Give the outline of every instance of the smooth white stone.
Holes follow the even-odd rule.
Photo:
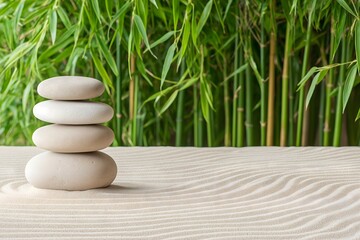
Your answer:
[[[104,86],[102,82],[93,78],[77,76],[61,76],[57,77],[54,77],[41,82],[37,87],[37,91],[39,95],[45,98],[56,100],[84,100],[97,97],[101,95],[104,91]]]
[[[108,121],[112,118],[114,113],[112,108],[108,105],[103,103],[84,101],[64,101],[48,100],[39,103],[35,105],[33,109],[33,113],[35,117],[43,121],[52,123],[63,124],[79,125],[88,124],[96,124],[103,123]]]
[[[54,124],[46,126],[37,129],[32,135],[32,139],[35,145],[39,147],[50,151],[57,152],[65,153],[88,152],[95,151],[106,148],[113,142],[114,136],[113,131],[109,128],[105,126],[99,125],[63,125]]]
[[[109,186],[115,178],[117,173],[117,166],[113,159],[108,155],[102,152],[80,153],[69,153],[65,154],[49,152],[44,152],[32,158],[27,164],[25,170],[25,176],[29,183],[37,188],[65,190],[84,190]]]

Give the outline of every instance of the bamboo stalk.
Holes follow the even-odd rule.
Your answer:
[[[194,110],[193,108],[194,113],[193,117],[194,125],[193,123],[194,129],[194,144],[196,147],[200,147],[200,143],[199,128],[199,109],[198,111],[199,106],[198,99],[198,92],[197,85],[196,83],[193,87],[193,92]]]
[[[325,85],[326,85],[325,81],[322,81],[320,84],[320,102],[318,120],[319,125],[318,128],[318,145],[322,145],[324,136],[323,135],[324,123],[325,103]],[[323,45],[327,45],[327,41],[322,41],[322,45],[320,47],[320,56],[322,65],[327,65],[327,61],[326,57],[325,46]]]
[[[290,41],[291,33],[290,35],[291,31],[290,32],[291,25],[289,21],[287,22],[286,31],[285,47],[284,58],[283,68],[282,79],[282,94],[281,115],[281,123],[280,142],[280,146],[286,146],[287,138],[287,133],[288,113],[288,97],[289,87],[288,70],[289,54],[291,46],[291,39]]]
[[[280,141],[281,123],[281,106],[282,108],[281,100],[282,96],[281,94],[277,94],[277,95],[275,98],[275,121],[276,119],[274,126],[274,145],[279,146],[280,146]],[[280,89],[282,88],[282,84],[281,78],[276,80],[275,87],[276,89]]]
[[[134,81],[135,63],[135,55],[133,54],[131,55],[130,66],[130,74],[129,91],[129,119],[132,120],[134,116]]]
[[[212,147],[213,146],[212,133],[212,128],[213,130],[212,123],[212,119],[210,116],[210,114],[212,111],[209,104],[207,104],[207,111],[209,115],[208,115],[206,123],[207,135],[207,141],[208,147]],[[207,81],[206,77],[207,78],[206,74],[204,74],[204,58],[203,45],[201,45],[200,50],[201,59],[200,68],[200,82],[205,82]],[[224,71],[225,77],[226,75],[226,68]],[[226,83],[227,85],[227,81],[225,81]],[[207,99],[206,101],[208,101]],[[225,104],[226,106],[226,103]]]
[[[182,137],[183,139],[183,121],[184,101],[184,91],[186,90],[181,90],[183,91],[179,91],[178,96],[177,106],[176,123],[176,141],[175,145],[178,146],[182,146],[183,142]],[[180,75],[179,79],[183,76],[185,69],[185,60],[183,60],[181,64]]]
[[[208,128],[211,128],[207,131],[210,132],[211,136],[211,141],[212,141],[210,145],[209,146],[209,142],[208,145],[209,147],[213,147],[217,146],[215,137],[216,130],[214,125],[211,125],[213,126]],[[214,111],[211,109],[209,109],[209,118],[212,124],[213,122],[214,124]]]
[[[304,102],[305,104],[305,89],[306,88],[302,87],[299,92],[299,101],[298,112],[297,125],[296,142],[296,146],[301,146],[302,137],[303,129],[304,115],[305,107]],[[308,24],[307,26],[305,43],[303,59],[302,66],[301,78],[303,78],[306,74],[309,57],[310,48],[311,44],[310,39],[311,41],[312,23],[312,11],[310,11],[308,19]]]
[[[140,76],[135,76],[135,89],[136,93],[134,97],[135,97],[136,101],[135,102],[135,113],[134,117],[136,120],[136,142],[137,146],[142,146],[143,144],[143,120],[144,116],[145,115],[141,114],[141,109],[138,107],[141,106],[142,92],[140,89],[141,89],[141,83],[139,77]]]
[[[276,39],[275,26],[271,26],[270,40],[270,44],[269,63],[269,77],[268,100],[268,105],[267,128],[267,132],[266,145],[271,147],[274,143],[274,121],[275,115],[274,111],[275,103],[275,69]],[[276,24],[275,16],[275,11],[276,1],[272,0],[270,6],[270,17],[272,20],[272,24]]]
[[[305,108],[304,110],[302,132],[301,141],[301,145],[303,146],[307,146],[308,142],[309,135],[310,121],[310,113],[309,108],[307,109]],[[304,87],[304,95],[306,95],[308,91],[310,83],[311,82],[307,82]]]
[[[330,127],[331,121],[331,110],[332,100],[331,93],[333,86],[333,82],[334,72],[332,68],[329,71],[329,75],[326,82],[325,103],[325,112],[324,133],[324,140],[323,145],[325,146],[329,146],[331,141],[330,137],[331,125]],[[335,33],[334,24],[334,18],[335,17],[331,16],[331,20],[330,39],[330,49],[329,60],[329,64],[333,64],[333,57],[332,59],[333,53],[333,47],[335,39],[334,31]]]
[[[265,46],[265,40],[266,42],[265,35],[264,18],[264,14],[262,14],[261,17],[261,32],[260,53],[260,72],[262,80],[260,87],[261,95],[261,102],[260,109],[261,107],[260,118],[261,139],[261,146],[266,146],[266,110],[267,112],[266,105],[266,100],[267,82],[265,79]],[[262,4],[262,8],[264,7]]]
[[[238,129],[237,122],[237,117],[238,119],[237,110],[238,106],[239,90],[238,88],[239,84],[239,75],[235,74],[234,78],[233,97],[233,101],[232,120],[232,145],[233,147],[237,146],[237,127]],[[239,56],[238,52],[239,42],[239,35],[237,32],[236,36],[234,49],[235,47],[234,58],[234,72],[239,66]],[[239,23],[237,19],[236,21],[236,28],[238,31],[239,27]]]
[[[224,59],[223,64],[224,62],[223,69],[223,77],[225,81],[224,82],[224,101],[225,119],[225,128],[224,145],[227,146],[231,146],[231,141],[230,122],[230,103],[229,90],[228,81],[226,81],[227,71],[227,62],[225,58]]]
[[[320,146],[323,142],[323,134],[324,122],[325,104],[325,82],[322,82],[320,85],[320,103],[318,119],[319,125],[319,144]]]
[[[131,73],[130,73],[129,92],[129,119],[131,122],[131,136],[132,144],[135,145],[136,145],[136,123],[135,112],[136,114],[135,107],[135,101],[136,101],[135,97],[136,92],[135,85],[135,74],[134,76],[135,70],[135,56],[133,53],[131,56],[130,65],[130,69]]]
[[[116,93],[115,91],[116,97],[116,134],[118,145],[121,146],[123,145],[122,136],[122,91],[121,87],[122,83],[121,68],[121,54],[120,41],[121,41],[119,33],[117,33],[116,40],[116,63],[119,74],[116,78]],[[119,24],[118,21],[117,24]]]
[[[197,112],[198,110],[198,121],[197,119],[198,123],[198,147],[202,147],[204,146],[203,142],[204,144],[203,135],[203,119],[202,114],[201,107],[198,107]]]
[[[239,76],[239,87],[238,94],[239,96],[237,100],[237,107],[236,111],[237,115],[237,128],[236,136],[237,134],[236,141],[236,146],[239,147],[243,147],[244,145],[244,137],[245,133],[244,128],[244,123],[245,119],[244,112],[244,106],[245,100],[244,102],[245,92],[244,84],[245,86],[244,72],[241,72]],[[244,50],[240,49],[239,56],[239,63],[241,67],[244,63],[244,60],[243,51]]]
[[[213,136],[212,132],[213,130],[211,122],[212,122],[212,117],[210,115],[212,115],[212,109],[211,111],[210,106],[208,106],[209,110],[208,109],[209,113],[209,119],[208,121],[210,121],[206,123],[207,131],[207,146],[209,147],[213,147]]]
[[[292,53],[289,58],[289,75],[292,80],[293,81],[289,81],[289,117],[288,122],[289,120],[288,137],[288,144],[289,146],[293,146],[294,144],[294,114],[295,102],[294,95],[296,80],[296,74],[295,76],[296,71],[294,71],[293,66],[293,60],[294,56],[293,53]]]
[[[157,113],[157,111],[155,108],[155,116],[156,128],[155,137],[156,145],[159,146],[161,145],[160,133],[161,129],[160,122],[160,118]]]
[[[345,65],[341,65],[343,66],[340,66],[340,70],[338,84],[338,91],[337,96],[336,109],[335,126],[334,131],[333,146],[339,147],[341,143],[342,127],[342,119],[343,115],[342,111],[343,107],[342,97],[343,93],[343,87],[345,75]],[[341,56],[341,62],[345,62],[346,61],[347,45],[344,36],[342,41]]]
[[[139,91],[139,80],[137,76],[135,76],[134,79],[134,102],[133,107],[134,107],[133,111],[132,128],[131,135],[132,133],[132,142],[135,146],[139,145],[138,138],[138,101],[139,95],[138,97]]]
[[[249,63],[246,69],[245,92],[245,105],[246,103],[245,112],[245,124],[246,134],[247,146],[252,146],[254,145],[254,141],[253,120],[253,82],[252,84],[253,79],[252,77],[250,64]],[[246,38],[245,55],[246,60],[249,57],[250,53],[250,38]]]

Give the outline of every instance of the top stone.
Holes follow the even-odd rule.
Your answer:
[[[39,95],[45,98],[56,100],[84,100],[97,97],[101,95],[104,91],[104,86],[102,82],[93,78],[77,76],[61,76],[57,77],[54,77],[41,82],[38,86],[37,90]]]

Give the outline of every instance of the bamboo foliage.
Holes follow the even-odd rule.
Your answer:
[[[79,75],[96,77],[104,83],[107,93],[98,100],[108,103],[115,108],[115,118],[107,124],[115,131],[114,145],[136,146],[165,145],[188,146],[229,146],[238,147],[260,145],[300,146],[309,145],[339,146],[360,144],[359,110],[360,54],[360,1],[328,0],[324,1],[270,0],[263,1],[175,0],[162,1],[156,0],[74,0],[70,1],[54,0],[39,1],[29,0],[0,0],[0,145],[32,145],[31,134],[41,123],[32,116],[32,107],[42,99],[36,93],[36,85],[45,78],[61,75]]]

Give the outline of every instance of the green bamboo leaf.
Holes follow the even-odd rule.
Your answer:
[[[26,112],[26,110],[28,107],[28,105],[29,95],[33,87],[33,82],[29,82],[31,83],[28,83],[23,92],[22,99],[22,104],[23,112]]]
[[[356,117],[355,121],[358,121],[356,120],[360,119],[360,108],[359,110]]]
[[[205,95],[208,102],[208,105],[213,109],[214,109],[213,104],[213,95],[211,90],[210,85],[208,82],[204,82],[205,90]]]
[[[318,71],[318,68],[316,67],[312,67],[307,73],[301,80],[298,84],[299,88],[298,86],[298,90],[304,86],[307,81],[314,73]]]
[[[191,21],[191,11],[192,9],[190,5],[188,5],[186,9],[186,12],[184,18],[183,29],[181,34],[182,36],[180,54],[177,63],[177,70],[178,70],[185,54],[188,44],[190,36],[191,26],[192,22]]]
[[[246,64],[245,64],[241,66],[232,73],[231,74],[227,76],[225,80],[227,80],[244,71],[248,66],[247,62]]]
[[[357,20],[355,28],[355,47],[356,55],[358,70],[360,73],[360,20]]]
[[[58,52],[65,48],[69,45],[73,43],[73,39],[71,38],[67,38],[69,39],[64,39],[63,41],[59,41],[59,40],[53,45],[45,51],[39,56],[37,61],[41,62],[42,61],[45,59],[48,59],[54,55],[60,53]]]
[[[179,90],[181,91],[188,88],[192,86],[197,82],[198,82],[198,79],[200,78],[192,78],[188,80],[183,84],[182,84]]]
[[[78,58],[83,54],[84,50],[83,48],[77,47],[71,52],[71,53],[66,66],[65,68],[65,72],[69,72],[71,69],[75,69],[77,61]]]
[[[180,54],[177,65],[177,67],[178,69],[180,65],[183,57],[184,57],[188,44],[189,39],[190,35],[190,21],[188,20],[186,20],[184,28],[182,35],[182,39],[181,44]]]
[[[173,20],[174,30],[177,30],[177,27],[179,15],[179,8],[180,10],[179,0],[172,0],[172,6],[173,16]]]
[[[220,0],[219,2],[217,1],[214,2],[214,3],[217,15],[218,15],[218,20],[219,18],[218,22],[219,21],[224,33],[225,33],[225,28],[222,15],[221,12],[221,10],[219,4]]]
[[[176,48],[176,44],[174,42],[169,48],[166,55],[162,70],[161,78],[161,82],[160,89],[162,89],[162,87],[168,72],[170,68],[171,64],[173,60],[174,53]]]
[[[223,20],[224,22],[226,18],[231,5],[233,1],[234,0],[228,0],[228,1],[225,11],[223,18]]]
[[[337,29],[334,34],[334,42],[333,46],[331,59],[334,59],[337,50],[340,44],[340,42],[344,34],[346,25],[346,21],[347,15],[342,11],[338,14],[340,14],[339,18],[341,19],[336,23],[336,29]]]
[[[73,45],[69,46],[63,50],[62,51],[62,52],[53,58],[52,61],[54,63],[58,63],[67,61],[71,55],[71,54],[73,51],[73,46],[71,46]]]
[[[147,82],[150,86],[153,86],[153,84],[149,78],[148,77],[146,73],[146,69],[144,65],[144,62],[142,61],[136,61],[137,70],[139,71],[142,76]]]
[[[347,11],[355,17],[357,17],[357,16],[349,6],[346,2],[345,0],[337,0],[338,3]]]
[[[96,68],[102,78],[104,82],[105,87],[108,93],[110,94],[110,90],[109,88],[113,89],[113,85],[111,80],[102,63],[95,53],[91,49],[91,55]]]
[[[123,39],[123,33],[124,27],[123,29],[124,21],[124,15],[123,17],[119,19],[117,26],[114,33],[113,32],[113,37],[112,37],[110,42],[109,47],[113,46],[113,44],[115,41],[119,41],[120,44],[122,37]],[[110,29],[109,28],[108,35],[108,39],[110,34]]]
[[[291,14],[291,6],[289,5],[291,2],[292,1],[285,0],[281,0],[281,6],[283,10],[283,12],[287,20],[287,21],[291,21],[290,12]]]
[[[49,24],[50,28],[50,32],[52,43],[53,44],[54,44],[56,40],[57,24],[57,14],[55,9],[51,9],[50,11]]]
[[[144,26],[146,26],[147,17],[145,16],[148,16],[148,1],[139,0],[135,0],[136,9],[137,11],[136,10],[137,15],[139,15],[141,19],[142,19],[146,22],[144,22]]]
[[[156,0],[150,0],[150,1],[158,10],[158,4],[157,6]]]
[[[98,0],[91,0],[92,6],[94,10],[95,14],[98,19],[99,22],[101,22],[101,14],[99,6]]]
[[[61,21],[67,29],[71,28],[73,26],[68,17],[67,14],[64,9],[60,6],[58,6],[57,11],[57,13]]]
[[[292,12],[295,16],[297,12],[297,10],[298,0],[294,0],[291,6],[290,11],[290,15]]]
[[[238,34],[239,33],[236,33],[234,34],[230,37],[229,37],[227,41],[223,44],[222,45],[220,48],[221,49],[218,49],[219,52],[224,50],[225,49],[231,44],[233,44],[233,43],[236,38]]]
[[[176,98],[178,94],[178,90],[175,90],[171,95],[169,98],[162,107],[160,111],[159,110],[159,115],[161,115],[163,113],[169,108]]]
[[[196,28],[197,30],[195,19],[195,10],[193,6],[192,12],[191,27],[191,35],[193,43],[193,44],[198,52],[200,50],[198,49],[196,39],[197,41]]]
[[[109,19],[111,19],[111,14],[113,6],[113,1],[111,0],[105,0],[105,3],[106,11],[108,15]]]
[[[1,85],[0,92],[2,92],[2,94],[0,94],[0,98],[1,100],[1,96],[9,97],[8,94],[8,93],[12,87],[16,85],[15,80],[18,79],[19,74],[18,73],[18,68],[15,67],[12,71],[11,76],[7,78],[5,78],[5,80]]]
[[[113,17],[109,25],[109,28],[111,28],[111,27],[120,17],[124,15],[131,5],[131,3],[132,2],[128,1],[126,2],[125,2],[119,10]]]
[[[91,9],[85,7],[84,10],[86,14],[88,21],[90,24],[90,28],[91,28],[93,32],[97,32],[98,30],[97,20],[99,20],[93,15],[93,11],[92,13]]]
[[[96,35],[96,38],[99,46],[101,50],[102,54],[109,65],[111,69],[116,76],[118,76],[118,71],[115,60],[114,59],[110,51],[106,45],[106,44],[105,40],[98,35]]]
[[[15,11],[14,22],[14,28],[17,29],[18,24],[19,24],[22,13],[23,12],[24,4],[25,1],[23,0],[21,1],[20,1]]]
[[[165,25],[169,25],[168,24],[166,13],[168,13],[168,11],[165,7],[164,8],[161,4],[162,1],[158,1],[160,2],[157,2],[158,7],[157,11],[150,11],[155,14],[153,15],[160,18],[158,19],[161,19]]]
[[[204,83],[205,82],[200,81],[200,99],[201,107],[204,118],[207,121],[205,122],[209,122],[209,102],[208,97],[206,93],[206,87]]]
[[[12,51],[4,65],[3,74],[5,71],[5,70],[12,66],[15,63],[26,54],[32,50],[35,46],[37,44],[30,42],[25,42],[20,45],[13,51]]]
[[[150,53],[156,58],[157,58],[151,50],[149,42],[147,36],[146,30],[144,25],[143,22],[139,16],[135,14],[134,17],[134,21],[137,28],[147,48]]]
[[[175,86],[171,86],[165,89],[155,93],[149,97],[149,98],[144,101],[143,105],[149,102],[150,101],[157,99],[165,95],[174,89]]]
[[[342,100],[343,100],[343,112],[344,112],[348,101],[350,96],[353,89],[354,84],[356,79],[357,71],[358,70],[356,65],[353,65],[348,74],[344,85]]]
[[[336,96],[338,94],[339,88],[336,88],[332,90],[329,95],[331,98]]]
[[[318,85],[323,79],[326,75],[328,71],[329,70],[325,69],[317,73],[313,79],[308,92],[307,94],[306,101],[306,108],[307,108],[309,104],[315,89],[316,85]]]
[[[171,31],[165,34],[160,38],[150,45],[150,47],[151,49],[162,43],[166,41],[174,35],[174,31]],[[147,49],[146,49],[145,52],[149,50]]]
[[[7,2],[2,2],[0,5],[1,5],[0,12],[0,19],[3,15],[4,16],[10,11],[12,12],[15,7],[18,2],[16,1],[5,1]]]
[[[254,73],[256,78],[258,81],[259,86],[263,85],[262,84],[263,79],[262,78],[257,68],[257,66],[255,62],[251,56],[249,56],[249,60],[248,60],[252,69]]]
[[[199,21],[196,27],[196,38],[198,37],[208,18],[210,14],[212,8],[213,2],[213,0],[210,0],[206,5],[203,11]]]
[[[133,43],[134,45],[133,38],[133,27],[131,27],[128,39],[128,43],[126,44],[128,44],[127,48],[128,56],[128,73],[131,74],[131,57],[133,49]]]

